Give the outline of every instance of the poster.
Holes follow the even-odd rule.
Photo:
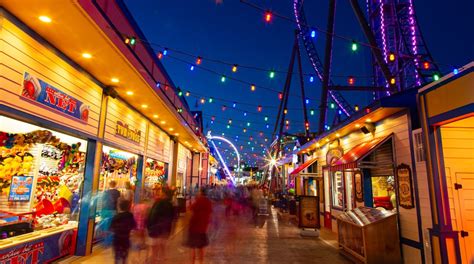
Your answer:
[[[320,228],[319,213],[319,196],[300,196],[299,209],[299,227],[306,228]]]
[[[48,263],[59,258],[73,253],[75,246],[74,230],[69,230],[59,233],[12,247],[6,248],[0,250],[0,264],[9,264],[20,263],[25,264]]]
[[[409,209],[414,208],[413,190],[412,186],[411,171],[409,165],[404,164],[400,164],[397,168],[398,193],[399,199],[399,205],[405,209]]]
[[[89,106],[78,100],[57,89],[40,79],[33,76],[25,71],[23,81],[23,88],[20,96],[25,99],[30,100],[42,105],[60,112],[66,115],[81,120],[79,121],[88,122]]]
[[[363,202],[363,191],[362,176],[360,171],[356,171],[354,174],[355,190],[355,200],[358,202]]]
[[[22,201],[20,202],[26,202],[30,201],[31,193],[33,182],[33,176],[13,176],[10,188],[9,196],[8,200],[14,202]]]

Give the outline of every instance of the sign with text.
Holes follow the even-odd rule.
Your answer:
[[[40,79],[33,76],[25,71],[23,81],[23,85],[21,95],[22,98],[30,100],[66,115],[77,119],[84,122],[88,122],[89,111],[89,107],[82,102],[52,86]]]
[[[130,140],[139,144],[141,139],[141,131],[137,129],[135,129],[131,127],[127,124],[122,123],[121,121],[117,121],[116,126],[116,135],[117,135],[126,139]]]
[[[31,176],[13,176],[10,188],[9,196],[8,200],[11,201],[15,202],[20,201],[26,202],[30,200],[31,193],[33,182],[33,177]]]
[[[0,250],[0,264],[9,264],[20,263],[25,264],[48,263],[59,258],[70,254],[73,252],[75,245],[74,231],[71,230],[59,233],[12,247],[5,248]]]
[[[320,228],[319,213],[319,196],[300,196],[299,209],[299,227],[306,228]]]
[[[404,164],[400,164],[397,168],[398,193],[399,199],[399,205],[405,209],[409,209],[414,208],[413,189],[412,185],[411,172],[409,165]]]

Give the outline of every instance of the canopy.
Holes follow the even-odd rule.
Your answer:
[[[365,157],[369,154],[375,149],[384,143],[392,137],[392,134],[385,137],[373,138],[373,139],[360,144],[356,146],[346,153],[331,166],[331,170],[341,170],[353,168],[357,168],[357,162]]]
[[[317,158],[310,159],[298,167],[289,174],[291,175],[295,175],[297,174],[306,168],[314,163],[318,158],[316,157]]]

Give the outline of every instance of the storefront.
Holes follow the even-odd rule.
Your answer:
[[[307,159],[317,166],[316,175],[321,175],[322,192],[320,196],[321,204],[321,222],[323,226],[337,233],[338,229],[337,221],[342,213],[361,206],[394,212],[397,217],[396,224],[390,231],[399,234],[400,248],[405,263],[422,263],[429,245],[425,247],[424,220],[430,216],[429,208],[420,206],[420,197],[427,197],[426,178],[417,177],[417,162],[413,154],[415,147],[412,136],[413,130],[419,127],[418,118],[416,114],[416,96],[415,91],[407,91],[381,100],[363,110],[330,131],[320,136],[301,147],[299,154],[310,154],[315,160]]]
[[[176,182],[176,186],[179,194],[184,194],[188,193],[193,190],[194,186],[190,185],[192,177],[191,178],[192,168],[192,156],[191,151],[181,144],[179,144],[178,149],[177,169]]]
[[[432,245],[432,253],[433,263],[474,263],[474,205],[473,201],[474,193],[474,94],[474,61],[467,65],[458,69],[456,73],[449,74],[438,81],[420,89],[418,99],[421,112],[423,134],[426,148],[421,154],[426,154],[433,224],[429,228],[429,238]]]
[[[80,201],[87,192],[85,182],[91,182],[90,165],[86,162],[92,156],[91,146],[97,134],[100,108],[103,90],[93,81],[59,55],[44,46],[42,40],[23,30],[20,23],[2,12],[0,33],[4,42],[0,81],[0,233],[0,259],[5,262],[18,263],[25,261],[36,263],[43,263],[74,253],[79,220],[82,213]]]
[[[318,158],[316,157],[309,156],[307,160],[295,169],[291,171],[289,178],[290,187],[295,189],[295,194],[298,196],[302,195],[305,196],[320,196],[322,193],[322,176],[317,173],[317,165]]]

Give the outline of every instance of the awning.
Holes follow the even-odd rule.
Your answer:
[[[297,174],[306,168],[314,163],[317,159],[317,157],[312,159],[311,159],[307,161],[298,167],[289,174],[291,175],[295,175]]]
[[[387,141],[392,138],[392,134],[384,137],[375,138],[371,140],[367,141],[356,146],[347,152],[330,167],[332,171],[336,170],[340,170],[356,168],[358,161],[364,158],[368,155],[375,149]]]

